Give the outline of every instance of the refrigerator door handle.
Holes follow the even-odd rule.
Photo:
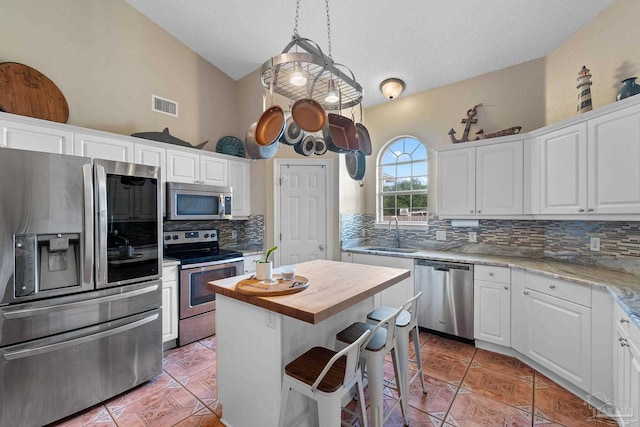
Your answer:
[[[93,256],[94,248],[93,246],[94,238],[93,234],[94,230],[94,209],[92,164],[84,164],[83,169],[84,209],[84,228],[83,232],[84,236],[83,263],[83,285],[93,285]]]
[[[69,347],[74,346],[127,331],[156,320],[160,316],[156,312],[155,314],[139,320],[115,328],[107,329],[97,333],[70,340],[63,341],[38,347],[13,351],[6,351],[3,356],[5,360],[13,360],[25,358],[48,353]]]
[[[98,220],[96,231],[96,287],[107,285],[107,203],[106,172],[103,166],[96,164],[95,169],[97,201],[97,207],[96,205]]]
[[[153,285],[127,292],[95,298],[51,306],[46,306],[22,309],[11,311],[6,311],[2,313],[2,317],[8,320],[29,317],[43,313],[55,311],[61,311],[88,306],[97,305],[116,301],[129,299],[133,297],[157,291],[159,286],[160,285]]]

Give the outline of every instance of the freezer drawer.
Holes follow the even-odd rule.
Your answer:
[[[156,309],[151,311],[106,323],[26,343],[0,348],[0,427],[41,426],[67,416],[110,398],[158,375],[162,370],[161,310]]]
[[[108,289],[8,306],[0,307],[0,347],[45,337],[129,316],[138,313],[161,307],[162,301],[161,280]]]

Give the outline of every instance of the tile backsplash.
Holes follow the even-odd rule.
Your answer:
[[[453,227],[450,220],[442,220],[431,214],[428,229],[423,230],[409,229],[399,229],[400,245],[435,250],[456,250],[461,252],[533,257],[547,257],[582,264],[596,264],[613,269],[627,271],[640,275],[640,222],[565,221],[505,220],[479,220],[479,228]],[[395,230],[389,231],[386,227],[375,228],[375,214],[340,214],[340,231],[343,247],[358,245],[393,245],[395,241]],[[601,246],[600,253],[589,250],[591,236],[600,238]],[[436,231],[446,231],[446,241],[436,241]],[[478,242],[469,242],[469,232],[476,232]]]
[[[264,240],[264,215],[251,215],[248,220],[236,220],[188,221],[165,221],[163,225],[164,231],[173,231],[194,228],[219,229],[219,240],[221,246],[244,243],[257,244],[262,244]],[[232,233],[235,229],[237,237],[233,239]]]

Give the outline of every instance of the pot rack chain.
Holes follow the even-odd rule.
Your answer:
[[[327,110],[340,110],[352,107],[361,103],[363,97],[362,88],[349,68],[343,64],[336,64],[331,56],[330,16],[329,1],[325,0],[325,6],[327,14],[327,32],[329,48],[329,55],[324,54],[318,44],[311,40],[301,37],[298,33],[300,0],[296,1],[296,14],[292,40],[284,49],[281,54],[271,58],[262,65],[260,72],[263,87],[270,92],[279,94],[292,101],[304,98],[310,98],[318,102]],[[302,68],[307,76],[307,83],[300,86],[292,84],[291,79],[292,74]],[[329,102],[325,100],[327,94],[332,85],[338,90],[339,102]],[[346,73],[339,69],[338,66],[344,69]]]

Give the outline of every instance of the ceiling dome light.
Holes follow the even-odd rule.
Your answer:
[[[333,80],[330,80],[329,82],[327,95],[325,99],[326,103],[336,103],[340,100],[339,95],[337,91],[336,90],[335,85]]]
[[[402,93],[405,88],[405,83],[401,79],[395,78],[390,78],[383,81],[380,85],[380,89],[384,96],[389,99],[393,99],[398,97]]]
[[[290,83],[295,86],[304,86],[307,82],[307,78],[302,69],[299,63],[296,62],[293,68],[293,70],[290,77]]]

